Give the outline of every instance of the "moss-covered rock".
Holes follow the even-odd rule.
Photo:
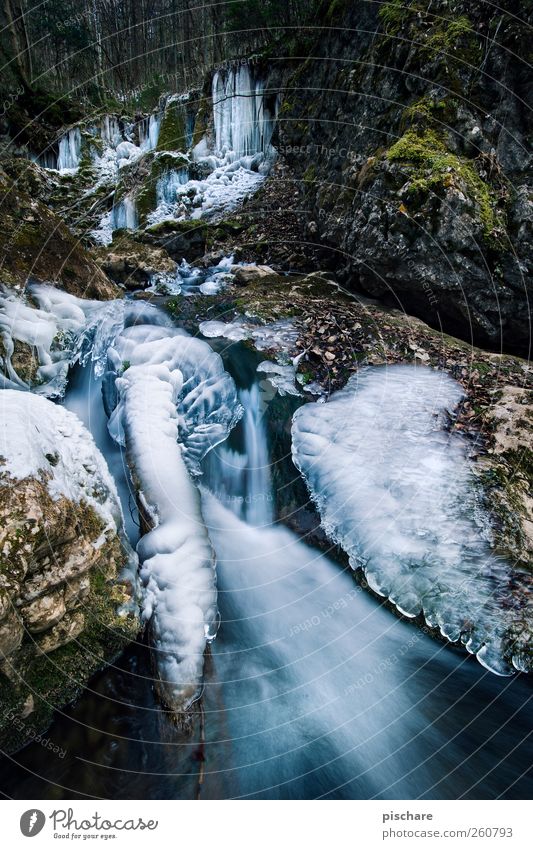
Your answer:
[[[15,284],[24,286],[29,279],[54,284],[77,296],[104,299],[115,298],[120,293],[95,262],[81,242],[73,236],[63,221],[42,201],[27,194],[0,166],[0,201],[2,205],[2,215],[0,219],[0,281],[9,285]]]
[[[157,146],[157,151],[186,151],[188,146],[187,142],[186,125],[186,113],[184,105],[182,103],[174,101],[167,105],[162,119]]]
[[[461,190],[474,202],[485,240],[494,247],[504,249],[508,240],[506,236],[504,211],[497,203],[497,197],[493,186],[480,176],[473,161],[460,157],[448,150],[444,141],[434,130],[419,131],[410,128],[387,152],[387,157],[390,162],[400,162],[409,169],[409,177],[406,194],[414,203],[421,195],[423,199],[430,193],[443,194],[449,189]]]

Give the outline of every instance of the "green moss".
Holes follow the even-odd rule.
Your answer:
[[[443,56],[455,58],[475,65],[481,57],[481,43],[469,18],[465,15],[444,17],[431,11],[427,4],[405,0],[390,0],[381,6],[378,14],[384,26],[386,34],[390,36],[398,36],[410,41],[414,48],[420,52],[422,58],[434,60]]]
[[[188,160],[186,156],[180,156],[172,155],[168,152],[163,152],[156,155],[152,160],[150,175],[144,179],[142,187],[136,196],[137,211],[141,225],[145,223],[147,215],[155,209],[157,204],[157,181],[166,171],[173,170],[177,170],[188,166]]]
[[[303,179],[306,184],[311,184],[315,182],[316,178],[316,173],[317,169],[315,164],[311,164],[305,172],[303,176]]]
[[[467,58],[475,46],[475,33],[472,25],[467,16],[463,15],[455,19],[438,21],[429,34],[423,49],[433,58],[443,53],[450,54],[461,54],[462,58]]]
[[[426,95],[408,106],[404,111],[402,118],[403,126],[431,126],[437,123],[441,123],[451,124],[456,115],[457,109],[457,101],[453,99],[436,99],[430,95]]]
[[[186,118],[184,109],[182,105],[178,103],[172,103],[167,108],[162,119],[157,147],[157,151],[176,151],[187,149],[185,126],[186,128]]]
[[[193,147],[197,145],[201,140],[206,132],[211,114],[211,106],[207,97],[203,97],[200,101],[198,111],[196,115],[193,133]]]
[[[411,10],[407,4],[407,0],[390,0],[386,2],[380,7],[378,14],[386,29],[387,33],[393,35],[397,34],[401,27],[409,18],[411,14]]]
[[[147,233],[154,235],[163,235],[177,233],[181,233],[186,234],[195,231],[203,231],[207,232],[208,228],[208,223],[196,220],[182,220],[178,221],[172,220],[164,221],[147,228]]]
[[[410,168],[408,195],[413,199],[417,196],[441,192],[451,187],[456,186],[464,191],[476,205],[478,215],[486,240],[499,249],[503,246],[498,232],[504,225],[501,211],[496,208],[492,198],[491,186],[479,176],[472,161],[458,156],[448,150],[442,138],[433,130],[426,130],[419,132],[411,128],[387,152],[387,159],[392,162],[401,162]]]

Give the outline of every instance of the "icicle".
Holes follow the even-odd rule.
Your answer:
[[[138,226],[138,217],[135,200],[131,197],[127,195],[116,205],[114,205],[111,214],[111,224],[112,230],[121,229],[136,229]]]
[[[70,130],[60,139],[59,146],[59,154],[57,167],[60,172],[73,171],[79,168],[81,152],[81,136],[80,129],[77,127]]]

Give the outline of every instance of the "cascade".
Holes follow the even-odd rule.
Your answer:
[[[223,504],[242,520],[253,526],[267,526],[273,522],[273,502],[267,436],[263,413],[260,386],[255,382],[250,389],[240,389],[239,400],[244,410],[241,422],[242,441],[241,450],[236,451],[224,444],[208,456],[207,461],[206,476],[210,489]]]

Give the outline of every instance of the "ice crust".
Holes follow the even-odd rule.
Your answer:
[[[138,544],[143,590],[143,617],[150,625],[158,666],[160,692],[165,702],[176,711],[185,711],[198,695],[201,682],[205,645],[215,636],[218,625],[215,559],[202,514],[199,493],[192,477],[200,473],[200,462],[210,449],[225,439],[241,414],[234,383],[224,369],[221,358],[205,343],[177,330],[147,325],[137,325],[124,329],[109,352],[107,373],[104,380],[107,388],[107,405],[110,410],[109,431],[115,440],[126,447],[128,460],[137,484],[139,502],[147,524],[147,531]]]
[[[421,366],[396,366],[365,369],[349,381],[346,388],[334,394],[327,403],[310,403],[297,410],[293,420],[293,459],[305,479],[328,535],[346,550],[353,568],[361,567],[372,590],[392,601],[405,616],[415,617],[422,613],[426,622],[451,641],[462,641],[484,666],[502,676],[531,666],[526,649],[531,640],[531,578],[495,554],[491,547],[491,525],[472,471],[466,440],[445,428],[447,410],[453,410],[462,398],[462,388],[447,375]]]

